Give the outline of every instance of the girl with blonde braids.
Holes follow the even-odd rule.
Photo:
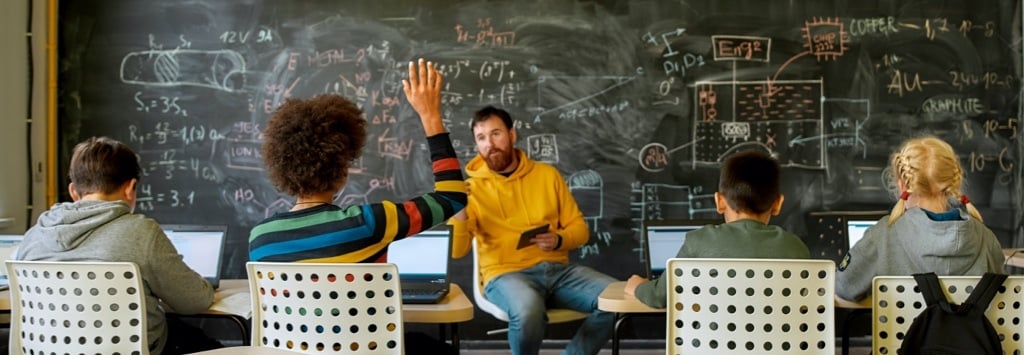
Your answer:
[[[839,266],[836,294],[841,298],[857,301],[869,295],[873,277],[881,275],[910,275],[915,273],[934,272],[940,275],[980,275],[986,272],[1004,273],[1001,247],[993,232],[985,226],[978,211],[962,191],[963,171],[956,154],[950,145],[934,136],[907,140],[892,156],[889,174],[890,188],[899,198],[889,215],[867,230],[863,239],[851,248]]]

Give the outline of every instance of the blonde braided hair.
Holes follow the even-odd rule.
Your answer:
[[[925,198],[943,197],[948,201],[949,197],[963,201],[968,212],[972,217],[982,221],[981,217],[974,205],[966,197],[961,195],[961,187],[963,179],[963,170],[955,153],[949,144],[935,137],[925,137],[907,140],[903,145],[891,158],[891,174],[893,178],[893,183],[898,187],[897,181],[901,183],[905,190],[900,192],[900,198],[891,211],[888,223],[890,227],[906,210],[906,197],[911,194]]]

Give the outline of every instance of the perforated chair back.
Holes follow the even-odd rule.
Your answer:
[[[505,322],[509,322],[509,317],[507,313],[499,307],[486,299],[483,289],[484,285],[480,275],[479,268],[477,243],[475,239],[472,241],[473,255],[473,294],[474,300],[478,308],[498,319]],[[586,314],[569,309],[554,308],[550,308],[546,311],[549,324],[563,323],[586,318]],[[487,332],[490,334],[495,332]]]
[[[129,262],[76,262],[10,261],[5,262],[10,281],[12,315],[9,345],[11,354],[63,354],[73,349],[74,353],[99,354],[148,354],[146,311],[143,285],[137,265]]]
[[[914,276],[878,276],[873,279],[872,292],[872,350],[874,354],[896,354],[906,333],[914,319],[927,306],[913,277]],[[1019,354],[1024,348],[1024,329],[1020,328],[1024,315],[1021,304],[1024,299],[1024,276],[1009,276],[991,302],[985,313],[1002,340],[1002,349],[1005,354]],[[939,281],[948,300],[957,304],[965,302],[982,276],[940,276]]]
[[[404,354],[401,292],[397,267],[392,264],[293,263],[248,262],[247,267],[253,305],[252,344],[312,354]]]
[[[736,259],[674,259],[669,260],[663,277],[668,277],[667,354],[748,354],[752,353],[835,354],[834,303],[834,263],[830,260]]]

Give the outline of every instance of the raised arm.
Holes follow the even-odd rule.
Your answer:
[[[464,208],[467,202],[466,188],[460,165],[448,134],[441,120],[440,103],[441,90],[443,79],[433,63],[421,59],[409,63],[409,79],[402,81],[405,94],[410,104],[418,114],[427,138],[435,183],[433,192],[405,202],[394,211],[399,222],[408,221],[408,229],[398,229],[396,238],[417,233],[422,230],[443,222]]]
[[[409,62],[409,79],[402,81],[404,92],[410,104],[418,114],[427,137],[447,132],[441,120],[440,107],[440,96],[442,81],[442,77],[433,63],[420,58],[417,62]]]

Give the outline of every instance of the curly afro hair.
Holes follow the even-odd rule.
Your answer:
[[[366,121],[361,110],[351,101],[339,95],[322,95],[311,99],[288,99],[272,113],[264,133],[264,142],[262,148],[263,160],[271,180],[279,191],[295,196],[300,196],[336,190],[341,187],[347,176],[350,163],[360,157],[366,141]]]

